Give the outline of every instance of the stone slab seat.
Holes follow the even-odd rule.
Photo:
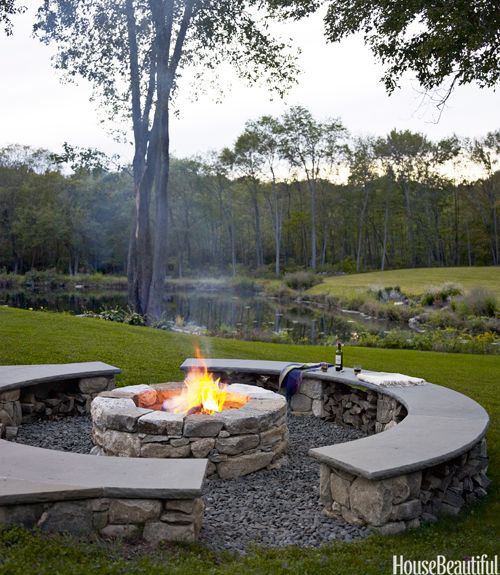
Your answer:
[[[0,506],[9,505],[107,497],[139,499],[189,499],[200,497],[207,464],[207,459],[164,459],[105,457],[64,452],[28,446],[6,441],[0,439]]]
[[[101,377],[109,377],[121,373],[120,369],[102,362],[84,362],[80,363],[53,364],[31,365],[16,365],[0,366],[0,392],[23,388],[40,383],[62,380]]]
[[[383,432],[350,442],[311,449],[309,455],[323,463],[371,480],[388,478],[431,467],[452,459],[466,452],[483,438],[489,426],[489,417],[483,407],[467,396],[448,388],[429,383],[424,385],[405,387],[385,387],[362,382],[356,377],[352,369],[346,368],[340,373],[331,368],[327,372],[309,371],[306,378],[341,383],[363,389],[370,389],[394,398],[406,407],[408,414],[403,421],[396,426]],[[206,359],[205,363],[209,371],[277,375],[291,362],[220,359]],[[182,364],[181,369],[185,370],[193,366],[201,366],[201,361],[190,358]]]

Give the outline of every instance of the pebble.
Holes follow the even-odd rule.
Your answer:
[[[291,545],[306,547],[315,547],[337,540],[349,542],[368,536],[368,528],[357,527],[323,515],[319,497],[319,463],[307,455],[309,448],[350,441],[364,436],[362,432],[333,424],[311,416],[298,416],[288,415],[289,439],[288,454],[282,466],[276,469],[259,471],[235,480],[226,481],[218,479],[205,481],[204,496],[206,507],[200,541],[214,551],[229,551],[244,553],[253,545],[268,547],[283,547]],[[91,421],[87,415],[68,417],[53,421],[42,421],[20,425],[17,442],[46,448],[88,454],[93,446],[91,439]]]
[[[52,420],[41,420],[31,423],[21,424],[18,429],[17,442],[38,447],[62,451],[88,454],[93,446],[91,437],[92,424],[89,415],[80,415],[76,416],[62,417],[60,419]]]

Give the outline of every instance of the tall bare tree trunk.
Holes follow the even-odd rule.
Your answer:
[[[493,264],[498,266],[499,262],[499,248],[498,227],[498,223],[496,203],[496,199],[493,193],[491,200],[492,218],[492,244]]]
[[[174,12],[174,2],[165,3],[161,0],[149,0],[156,32],[157,44],[157,100],[152,139],[157,136],[154,149],[155,155],[155,176],[154,180],[155,200],[155,221],[151,281],[148,297],[147,314],[148,324],[160,319],[162,311],[162,301],[167,268],[168,254],[168,191],[170,160],[169,153],[169,110],[171,94],[187,31],[190,24],[195,0],[185,0],[182,19],[178,30],[174,48],[171,55],[171,46]]]
[[[469,267],[472,267],[472,255],[471,244],[470,233],[469,224],[467,221],[466,226],[467,246],[467,251],[468,263]]]
[[[143,109],[141,109],[140,86],[136,24],[133,0],[126,0],[127,26],[130,61],[130,84],[132,100],[132,115],[135,150],[133,161],[134,192],[135,196],[134,215],[129,241],[127,268],[128,284],[128,302],[138,313],[145,314],[147,309],[151,276],[151,242],[150,219],[150,198],[154,169],[151,164],[150,150],[147,145],[153,145],[149,140],[149,116],[151,108],[154,90],[156,67],[156,52],[155,47],[151,48],[151,59],[149,83]]]
[[[309,179],[308,183],[310,194],[311,220],[311,260],[310,264],[313,271],[317,270],[316,269],[317,258],[316,235],[316,181],[313,179]]]
[[[271,213],[274,234],[275,256],[275,275],[280,276],[281,241],[282,217],[283,206],[281,202],[275,177],[273,171],[272,178],[272,198],[267,197]]]
[[[251,194],[253,210],[254,210],[255,241],[256,255],[256,264],[257,268],[258,268],[264,265],[263,247],[262,238],[260,218],[260,212],[257,193],[256,189],[252,189]]]
[[[367,208],[368,204],[369,192],[369,187],[365,184],[364,188],[364,192],[362,208],[360,214],[358,224],[357,252],[356,261],[356,271],[359,272],[361,264],[361,256],[363,236],[364,222]]]
[[[387,239],[388,231],[389,209],[389,204],[387,198],[386,198],[384,218],[384,223],[383,242],[381,262],[381,271],[384,271],[387,254]]]
[[[454,186],[454,193],[453,191],[454,199],[454,255],[453,259],[455,267],[460,265],[459,239],[459,218],[460,214],[459,211],[458,190],[458,186]]]
[[[274,217],[275,223],[274,227],[275,249],[275,272],[276,276],[280,276],[280,268],[281,246],[281,232],[282,210],[282,206],[280,205],[279,196],[276,183],[273,177],[273,188],[274,210]]]
[[[234,214],[232,197],[230,197],[229,212],[229,230],[230,242],[231,258],[232,274],[234,278],[237,273],[236,245],[235,230]]]
[[[402,180],[402,185],[405,203],[405,208],[407,220],[407,234],[409,246],[408,247],[411,259],[411,267],[416,267],[416,252],[415,239],[413,225],[413,216],[411,208],[411,204],[409,184],[405,177]]]

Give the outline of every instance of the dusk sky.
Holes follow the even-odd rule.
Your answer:
[[[305,21],[274,27],[285,36],[294,38],[302,51],[300,59],[302,71],[299,81],[284,101],[272,96],[264,87],[248,87],[236,79],[223,77],[233,85],[220,104],[215,102],[215,94],[210,93],[196,101],[189,99],[188,86],[181,86],[178,102],[181,117],[172,119],[172,152],[178,156],[188,156],[231,145],[243,128],[245,121],[266,114],[278,115],[291,105],[300,104],[310,109],[317,118],[340,117],[353,134],[383,135],[393,128],[421,131],[434,140],[455,133],[461,136],[480,136],[500,126],[500,96],[492,90],[482,90],[474,86],[461,87],[454,92],[440,120],[436,124],[437,110],[427,102],[422,103],[422,95],[417,83],[409,77],[405,78],[401,89],[388,98],[380,79],[383,69],[364,45],[361,37],[352,37],[339,44],[329,44],[324,40],[322,18],[319,14]],[[0,92],[1,117],[0,146],[16,143],[48,148],[57,152],[65,141],[75,145],[96,147],[108,153],[117,153],[127,160],[131,157],[132,146],[115,142],[108,132],[109,125],[100,121],[103,116],[90,100],[91,88],[82,80],[78,85],[61,83],[61,74],[51,67],[50,58],[55,48],[45,46],[30,36],[38,1],[24,0],[30,8],[26,14],[14,18],[14,36],[0,35],[0,71],[3,80]]]

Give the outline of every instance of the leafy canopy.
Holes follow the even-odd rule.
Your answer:
[[[157,40],[152,17],[150,0],[81,0],[69,2],[65,0],[44,0],[38,11],[35,33],[43,43],[55,43],[58,48],[53,63],[70,81],[82,76],[93,85],[95,98],[106,108],[110,121],[128,118],[131,111],[130,78],[130,18],[134,21],[135,41],[137,45],[138,75],[140,86],[141,109],[150,109],[151,84],[156,82],[158,56],[156,52]],[[231,65],[241,77],[249,83],[264,81],[282,95],[295,80],[297,72],[297,58],[289,43],[273,37],[268,28],[269,12],[266,2],[259,0],[195,0],[179,65],[179,71],[173,81],[175,93],[179,78],[187,67],[195,72],[190,92],[202,92],[210,73],[217,75],[223,63]],[[173,0],[174,31],[178,29],[183,17],[185,0]]]
[[[389,94],[397,87],[402,75],[407,71],[413,71],[421,85],[428,91],[439,88],[447,80],[452,81],[447,91],[449,95],[454,86],[476,82],[481,87],[493,87],[500,79],[500,4],[495,0],[368,0],[315,0],[309,3],[298,0],[271,0],[272,6],[291,17],[300,19],[327,4],[327,12],[324,20],[327,39],[335,43],[352,34],[360,32],[376,57],[387,67],[382,79]]]
[[[16,0],[0,0],[0,26],[3,26],[4,31],[7,36],[12,35],[13,29],[11,19],[13,15],[25,12],[26,7],[16,5]]]

